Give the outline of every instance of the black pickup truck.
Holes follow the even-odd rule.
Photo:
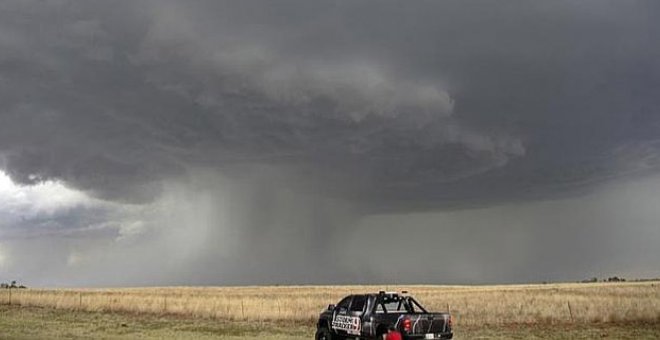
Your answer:
[[[418,302],[406,292],[398,293],[380,291],[378,294],[364,294],[347,296],[336,305],[329,305],[327,309],[321,313],[317,325],[316,340],[358,339],[363,340],[382,340],[389,327],[393,326],[400,331],[405,340],[428,339],[453,339],[452,320],[449,313],[430,313]]]

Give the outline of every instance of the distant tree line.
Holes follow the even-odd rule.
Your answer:
[[[0,283],[0,289],[23,289],[27,288],[26,286],[17,284],[17,281],[14,280],[9,283]]]
[[[580,281],[582,283],[586,283],[607,282],[643,282],[660,281],[660,278],[642,279],[629,279],[629,280],[622,277],[614,276],[612,277],[600,279],[596,277],[591,278]]]
[[[604,282],[626,282],[626,279],[615,276],[607,278],[605,278],[601,280],[596,277],[580,281],[583,283],[587,283]]]

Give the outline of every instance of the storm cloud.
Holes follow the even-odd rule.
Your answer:
[[[656,256],[643,247],[631,252],[636,240],[660,237],[634,216],[656,216],[628,202],[653,199],[652,187],[660,165],[660,58],[658,4],[643,1],[525,2],[494,4],[455,2],[401,2],[211,1],[9,1],[0,4],[0,169],[7,174],[0,223],[0,271],[45,284],[299,283],[396,281],[415,282],[493,282],[568,279],[631,268],[631,260]],[[426,250],[412,256],[419,265],[394,272],[383,246],[395,242],[404,250],[421,243]],[[591,261],[549,260],[551,249],[539,246],[546,240],[564,243],[567,256],[587,253]],[[17,197],[49,190],[70,196],[45,199],[54,209],[37,208],[42,196],[21,201]],[[632,275],[657,274],[658,266],[641,259]],[[621,187],[638,190],[627,202],[612,194]],[[461,257],[444,272],[437,257]],[[627,218],[614,219],[599,207],[609,205]],[[46,272],[45,244],[56,263]],[[496,262],[492,257],[504,244],[509,248]],[[619,228],[628,228],[637,238],[620,235]],[[594,218],[581,207],[594,205]],[[555,236],[574,234],[570,242]],[[549,223],[557,215],[569,216]],[[599,242],[589,245],[592,234]]]

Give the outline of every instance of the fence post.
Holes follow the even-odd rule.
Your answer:
[[[467,326],[468,322],[468,317],[467,317],[469,314],[469,304],[466,300],[465,305],[465,311],[462,316],[462,319],[466,320],[464,321]]]
[[[244,300],[242,298],[241,301],[241,307],[242,319],[245,320],[244,304]]]
[[[259,311],[258,318],[260,322],[260,324],[263,323],[263,314],[262,314],[264,310],[264,303],[263,298],[260,302],[260,307]]]
[[[569,310],[570,319],[573,324],[574,320],[572,309],[570,303],[570,301],[567,301],[568,310]]]
[[[11,287],[7,290],[9,290],[9,304],[11,307],[12,303],[12,291]]]

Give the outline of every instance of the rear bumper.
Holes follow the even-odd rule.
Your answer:
[[[404,339],[407,340],[430,340],[428,339],[434,340],[453,339],[453,333],[449,332],[447,333],[441,333],[435,334],[435,337],[431,338],[427,338],[425,334],[419,335],[404,335]]]

